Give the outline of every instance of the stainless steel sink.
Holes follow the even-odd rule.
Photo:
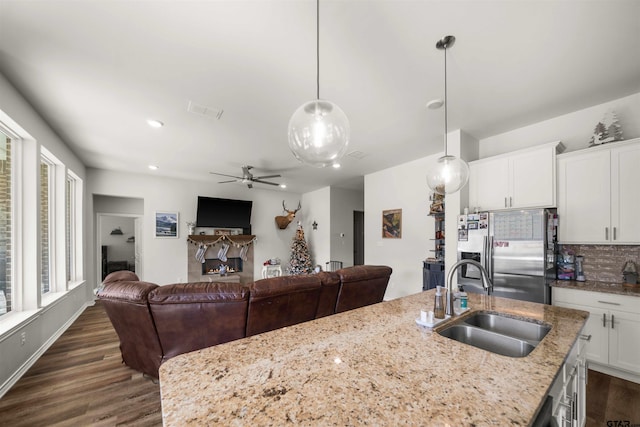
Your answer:
[[[439,331],[442,336],[498,354],[511,357],[524,357],[530,354],[551,329],[549,326],[530,321],[513,318],[494,313],[480,312],[474,314]]]
[[[480,312],[464,319],[464,323],[489,331],[530,342],[533,344],[539,343],[547,334],[551,328],[550,326],[530,321],[508,317],[493,313]]]
[[[442,336],[498,354],[511,357],[525,357],[536,347],[527,341],[514,338],[463,324],[455,324],[439,332]]]

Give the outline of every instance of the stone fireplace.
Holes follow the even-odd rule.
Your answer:
[[[216,235],[189,235],[188,240],[187,262],[188,266],[188,282],[214,282],[218,281],[248,283],[254,281],[254,242],[255,236],[249,235],[220,236]],[[223,262],[218,257],[218,253],[224,243],[230,246],[226,254],[227,261]],[[203,264],[196,258],[200,245],[206,247]],[[233,269],[224,276],[219,275],[219,267],[223,264]],[[243,247],[246,251],[245,259],[241,259]]]

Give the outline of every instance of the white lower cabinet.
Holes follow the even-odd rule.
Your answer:
[[[587,364],[585,358],[584,344],[588,338],[586,335],[581,335],[572,349],[565,363],[561,369],[556,380],[552,386],[550,394],[553,398],[553,416],[558,426],[584,427],[586,420],[586,396]]]
[[[591,363],[622,372],[618,376],[625,378],[624,371],[634,376],[640,375],[640,324],[640,301],[639,297],[553,287],[553,305],[577,309],[590,312],[590,316],[583,330],[583,334],[591,337],[586,346],[586,359]],[[615,371],[606,373],[616,375]]]

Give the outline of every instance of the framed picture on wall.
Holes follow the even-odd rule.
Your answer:
[[[396,209],[392,210],[384,210],[382,214],[382,238],[401,238],[402,230],[402,209]]]
[[[155,213],[155,238],[178,238],[179,213],[177,212],[160,211]]]

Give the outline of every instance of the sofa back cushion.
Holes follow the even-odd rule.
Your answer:
[[[126,270],[119,270],[108,274],[103,281],[103,285],[104,284],[120,281],[139,281],[139,278],[134,272]]]
[[[156,288],[149,296],[149,303],[157,329],[165,360],[184,353],[231,341],[245,336],[249,293],[246,286],[236,283],[195,282],[166,285]]]
[[[105,284],[98,292],[98,296],[120,340],[120,348],[124,363],[132,368],[154,377],[158,378],[158,370],[162,360],[162,349],[157,334],[154,322],[150,312],[147,298],[148,294],[158,287],[156,284],[139,281],[114,281]]]
[[[314,319],[316,315],[321,287],[320,278],[315,275],[298,275],[294,276],[283,276],[264,279],[256,281],[250,285],[250,296],[246,335],[249,336],[307,321]]]
[[[316,314],[316,318],[327,316],[335,313],[338,294],[340,287],[340,276],[334,272],[321,272],[316,275],[320,278],[321,284],[321,290]]]
[[[336,273],[340,276],[341,282],[336,308],[336,313],[345,311],[381,302],[384,296],[392,270],[390,267],[382,266],[358,265],[337,270]]]

